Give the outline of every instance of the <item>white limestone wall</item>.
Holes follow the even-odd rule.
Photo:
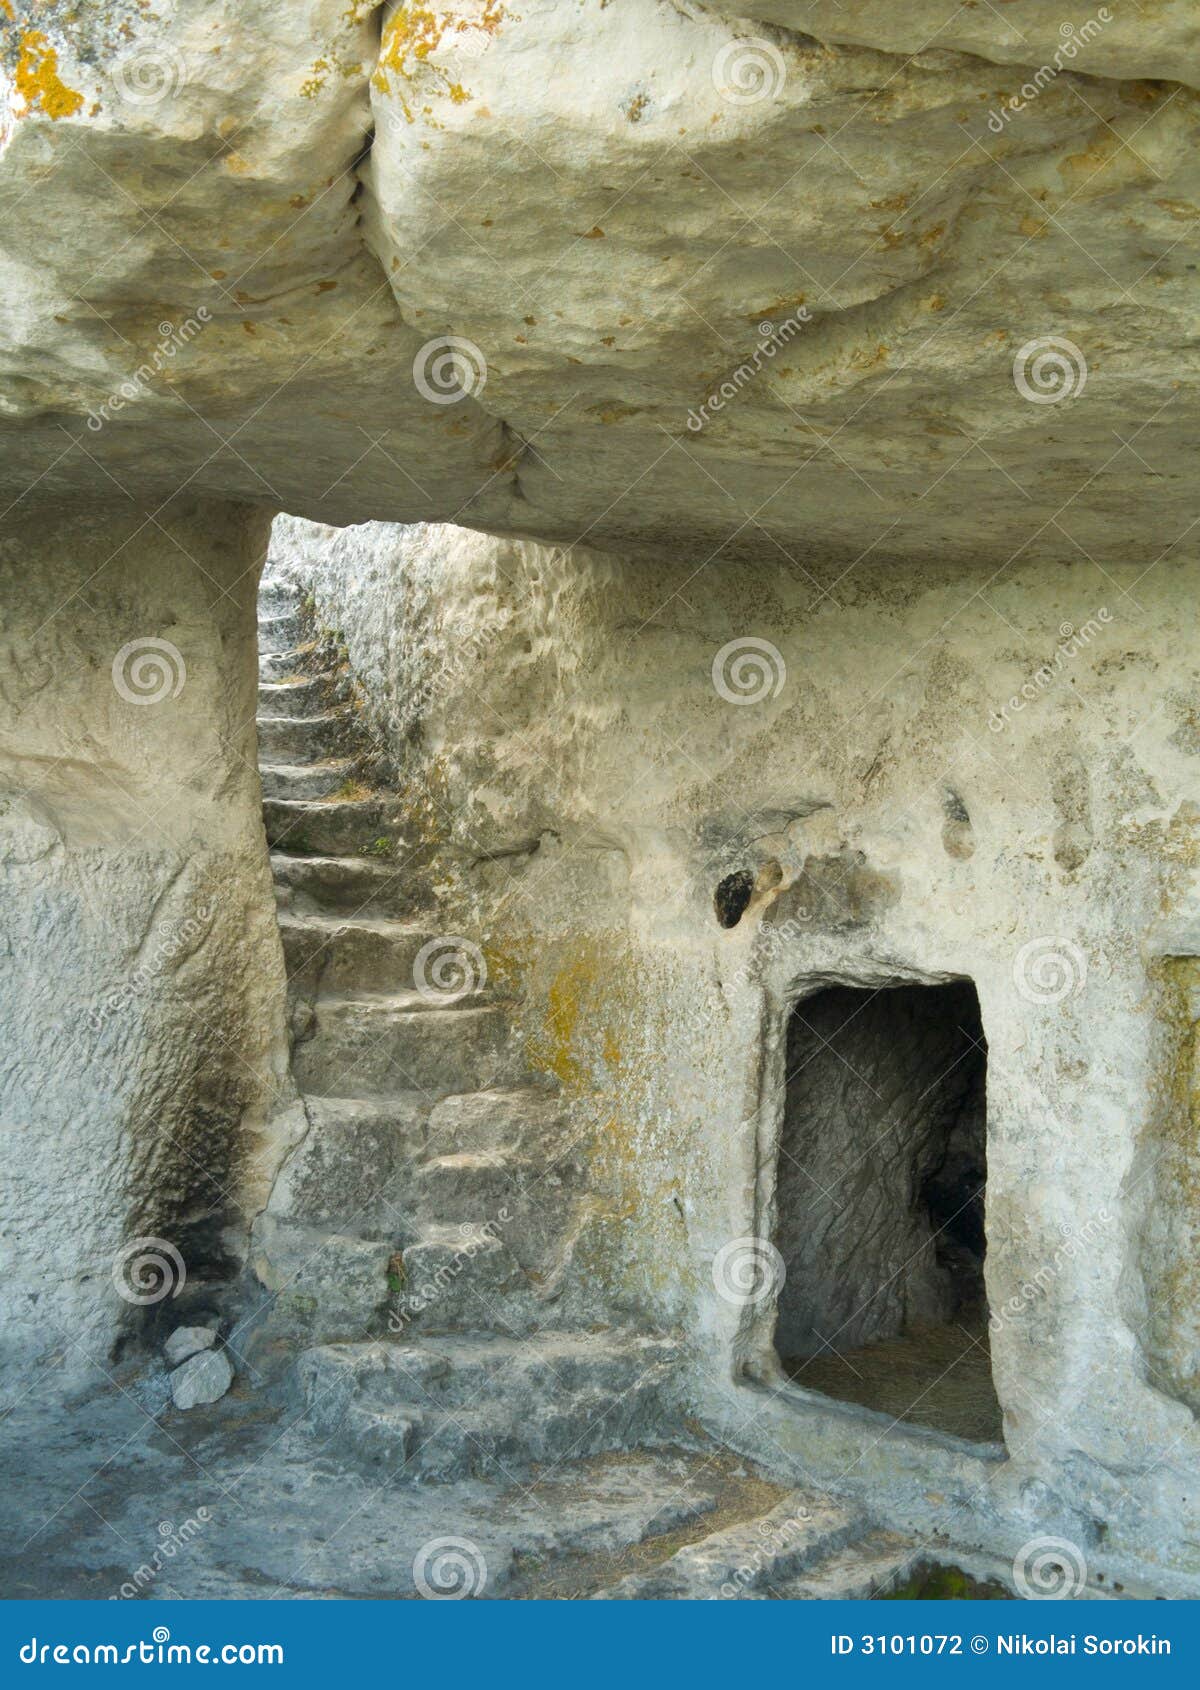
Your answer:
[[[1104,1520],[1109,1539],[1187,1565],[1197,1456],[1196,1301],[1186,1247],[1196,1233],[1190,964],[1196,945],[1196,659],[1190,638],[1198,566],[1173,555],[1151,570],[1099,571],[1076,560],[991,573],[933,558],[918,570],[871,558],[848,571],[767,552],[750,567],[689,554],[653,563],[488,539],[446,528],[345,530],[336,538],[280,521],[272,549],[311,574],[319,606],[343,631],[380,721],[398,725],[401,785],[445,847],[444,915],[518,992],[529,1064],[557,1078],[590,1145],[597,1204],[579,1264],[609,1285],[613,1305],[695,1338],[700,1395],[731,1424],[729,1380],[774,1380],[773,1303],[720,1280],[726,1245],[771,1235],[787,1004],[816,985],[974,980],[989,1046],[988,1263],[994,1363],[1008,1450],[1006,1497],[1040,1485],[1075,1522]],[[737,927],[720,927],[711,900],[718,879],[744,866],[758,887]],[[443,679],[409,712],[405,692],[422,666]]]
[[[5,1400],[48,1377],[52,1386],[101,1384],[121,1335],[159,1317],[176,1323],[191,1298],[207,1299],[236,1278],[250,1218],[266,1198],[289,1093],[283,1014],[283,970],[262,826],[255,748],[255,591],[268,522],[242,506],[181,501],[150,518],[131,504],[9,511],[0,540],[0,1117],[2,1128],[0,1323]]]

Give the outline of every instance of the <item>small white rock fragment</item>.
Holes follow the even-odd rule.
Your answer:
[[[208,1349],[192,1356],[170,1375],[172,1397],[176,1407],[183,1410],[214,1402],[225,1394],[233,1381],[233,1369],[224,1350]]]
[[[168,1366],[176,1367],[194,1354],[212,1347],[217,1339],[217,1329],[203,1326],[189,1326],[176,1328],[167,1339],[163,1349]]]

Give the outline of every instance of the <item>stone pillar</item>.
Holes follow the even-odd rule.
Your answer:
[[[283,969],[262,820],[256,756],[256,590],[270,519],[245,505],[180,501],[152,513],[132,504],[13,508],[0,523],[0,1262],[1,1401],[29,1386],[38,1366],[51,1365],[71,1384],[100,1383],[122,1335],[210,1301],[237,1274],[250,1219],[263,1202],[278,1158],[274,1127],[289,1096]]]

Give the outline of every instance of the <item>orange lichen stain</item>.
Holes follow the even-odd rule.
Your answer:
[[[535,326],[537,321],[535,317],[531,315],[526,315],[523,320],[526,326]]]
[[[327,292],[336,289],[338,285],[337,281],[333,279],[326,279],[319,282],[316,287],[316,291],[318,294]]]
[[[305,209],[310,203],[310,197],[302,194],[295,194],[289,198],[289,205],[295,209]]]
[[[579,238],[594,239],[605,238],[605,232],[598,225],[593,227],[588,231],[584,232]]]
[[[523,335],[517,335],[513,337],[517,344],[523,345],[527,344],[527,337]]]
[[[489,228],[494,226],[494,220],[490,218],[486,218],[481,221],[481,227]]]
[[[607,347],[612,347],[615,343],[615,337],[611,336],[601,337],[601,344]]]
[[[456,18],[448,12],[437,12],[426,6],[413,4],[396,10],[384,28],[377,63],[371,79],[376,89],[383,94],[396,92],[407,121],[414,122],[413,113],[401,88],[394,86],[394,82],[412,83],[424,67],[444,84],[439,91],[456,104],[466,103],[471,97],[461,84],[453,81],[431,58],[447,34],[464,34],[475,31],[494,37],[505,14],[503,6],[488,4],[477,18]]]
[[[251,168],[249,162],[240,154],[233,152],[226,156],[223,162],[226,169],[231,173],[237,175],[246,174]]]
[[[934,294],[927,302],[927,308],[931,311],[940,311],[944,309],[946,302],[945,297],[939,294]]]
[[[244,319],[242,325],[244,332],[252,336],[257,334],[258,330],[256,325]]]
[[[910,196],[906,193],[901,192],[890,196],[869,202],[872,209],[888,212],[900,212],[907,208]]]
[[[1027,214],[1020,221],[1018,227],[1021,234],[1031,239],[1044,238],[1047,230],[1047,225],[1046,221]]]
[[[67,86],[58,75],[58,55],[43,31],[28,28],[22,35],[14,78],[17,90],[25,100],[25,115],[39,110],[54,121],[75,115],[84,105],[83,95]]]
[[[939,223],[932,226],[919,237],[918,244],[922,246],[929,247],[938,244],[945,232],[945,223]]]
[[[210,271],[210,275],[212,279],[221,280],[226,279],[227,273],[224,269],[215,269]]]

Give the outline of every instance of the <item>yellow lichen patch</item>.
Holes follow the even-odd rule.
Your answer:
[[[447,35],[475,32],[494,37],[505,14],[503,6],[486,4],[476,18],[458,17],[448,11],[437,11],[427,6],[412,4],[396,8],[385,26],[372,82],[380,93],[396,92],[407,121],[414,122],[414,116],[402,89],[392,83],[413,83],[424,68],[442,85],[436,90],[456,104],[466,103],[471,97],[469,92],[431,58]]]
[[[21,37],[18,60],[14,76],[16,88],[26,102],[24,116],[37,110],[54,120],[75,115],[84,105],[83,95],[67,86],[58,75],[58,54],[41,30],[26,30]]]

